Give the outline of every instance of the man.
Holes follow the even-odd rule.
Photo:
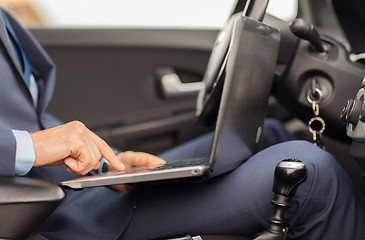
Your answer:
[[[269,203],[272,197],[271,191],[274,168],[281,159],[296,158],[302,160],[308,168],[308,179],[299,187],[296,195],[291,202],[292,207],[285,216],[290,225],[289,239],[361,239],[365,237],[365,206],[353,188],[350,181],[332,156],[309,143],[301,141],[293,141],[272,145],[278,142],[290,139],[290,134],[286,133],[278,123],[274,121],[265,123],[262,148],[273,145],[250,157],[247,162],[232,172],[200,184],[183,183],[148,187],[138,187],[122,193],[106,187],[92,188],[78,192],[68,191],[66,199],[36,231],[49,239],[148,239],[184,233],[197,234],[237,234],[250,236],[264,229],[266,225],[266,218],[272,214],[272,208]],[[63,125],[44,112],[53,92],[55,77],[55,70],[52,62],[37,41],[9,15],[1,10],[0,26],[0,151],[2,158],[0,162],[0,175],[21,175],[56,182],[77,177],[75,174],[85,174],[100,167],[99,160],[102,156],[109,161],[112,167],[118,170],[135,165],[146,165],[164,160],[146,153],[125,152],[115,155],[106,143],[79,122],[72,122]],[[211,135],[205,135],[159,156],[166,160],[172,159],[205,156],[210,150]],[[123,191],[128,190],[125,186],[118,186],[116,190]]]

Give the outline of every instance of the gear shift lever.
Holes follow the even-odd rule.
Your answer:
[[[290,207],[289,202],[291,198],[295,193],[298,187],[306,178],[307,174],[307,170],[305,165],[301,161],[294,159],[285,159],[276,165],[273,188],[274,196],[272,203],[275,209],[272,217],[268,219],[269,224],[268,228],[256,237],[255,236],[254,240],[285,240],[287,235],[288,228],[288,224],[284,222],[283,218],[285,209]]]

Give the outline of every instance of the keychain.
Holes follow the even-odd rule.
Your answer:
[[[314,117],[309,120],[308,124],[308,128],[310,133],[312,134],[313,138],[314,145],[315,145],[325,150],[324,141],[323,143],[322,133],[324,132],[325,128],[325,124],[324,120],[320,117],[319,116],[319,103],[322,99],[322,91],[318,87],[316,78],[312,80],[311,89],[308,91],[307,96],[307,101],[312,105],[312,109],[314,114]],[[314,99],[311,98],[313,97]]]

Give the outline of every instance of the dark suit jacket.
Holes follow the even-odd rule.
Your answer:
[[[31,95],[25,82],[21,71],[16,63],[17,59],[10,41],[7,36],[6,29],[2,17],[0,17],[0,157],[0,175],[14,175],[16,144],[12,129],[32,131],[38,131],[57,124],[56,120],[45,114],[45,110],[51,98],[55,84],[55,66],[50,58],[29,31],[21,27],[13,17],[6,13],[23,48],[29,60],[35,77],[43,82],[44,89],[39,99],[37,109],[34,108]],[[117,193],[108,188],[100,187],[76,192],[68,190],[66,199],[61,205],[37,231],[51,239],[116,239],[121,235],[130,219],[138,194],[134,191],[123,194]],[[34,178],[38,178],[56,182],[77,177],[76,175],[65,172],[63,165],[58,167],[40,167],[34,168],[25,176]]]
[[[42,124],[41,120],[45,109],[51,98],[55,82],[55,71],[54,64],[35,39],[25,30],[9,15],[8,17],[28,57],[37,77],[43,79],[45,90],[43,94],[41,95],[37,109],[34,109],[31,95],[26,84],[21,70],[16,62],[16,56],[11,43],[7,35],[6,29],[2,17],[0,19],[0,78],[1,82],[0,95],[1,100],[0,103],[0,153],[3,157],[0,163],[0,174],[5,175],[14,175],[15,153],[15,139],[10,129],[33,131],[42,130]]]

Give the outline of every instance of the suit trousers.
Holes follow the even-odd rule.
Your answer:
[[[295,158],[304,162],[308,170],[308,178],[299,187],[296,194],[290,203],[291,207],[286,213],[285,218],[290,225],[289,239],[330,239],[353,240],[365,238],[365,207],[348,177],[330,154],[308,142],[292,140],[293,136],[276,120],[265,120],[260,152],[250,157],[247,161],[234,171],[200,183],[177,183],[147,186],[138,186],[125,193],[119,193],[104,187],[86,189],[79,192],[67,191],[68,195],[65,200],[38,230],[37,232],[50,239],[116,239],[131,240],[160,238],[188,234],[192,235],[217,234],[252,236],[267,226],[267,218],[273,214],[273,207],[270,203],[273,196],[272,189],[274,170],[277,163],[285,158]],[[209,133],[160,155],[168,161],[196,157],[205,156],[209,153],[213,134]],[[65,178],[64,174],[54,168],[48,168],[53,172],[42,171],[44,178],[57,181]]]
[[[276,142],[290,140],[291,136],[282,127],[277,121],[269,120],[265,124],[262,146],[263,150],[251,157],[242,165],[232,172],[202,183],[184,183],[150,187],[145,189],[141,198],[137,205],[130,223],[121,239],[151,239],[163,236],[168,237],[186,233],[192,235],[212,234],[241,235],[251,237],[266,228],[268,217],[272,216],[274,207],[270,204],[273,194],[272,189],[274,170],[277,163],[284,159],[295,158],[304,162],[308,170],[308,176],[305,182],[300,185],[295,196],[290,203],[291,207],[287,211],[285,218],[290,225],[288,239],[350,240],[365,239],[365,207],[347,175],[331,155],[310,143],[303,141],[289,141],[274,145]],[[211,141],[212,135],[207,135],[161,155],[167,159],[173,159],[189,152],[198,155],[210,150],[205,144]]]

